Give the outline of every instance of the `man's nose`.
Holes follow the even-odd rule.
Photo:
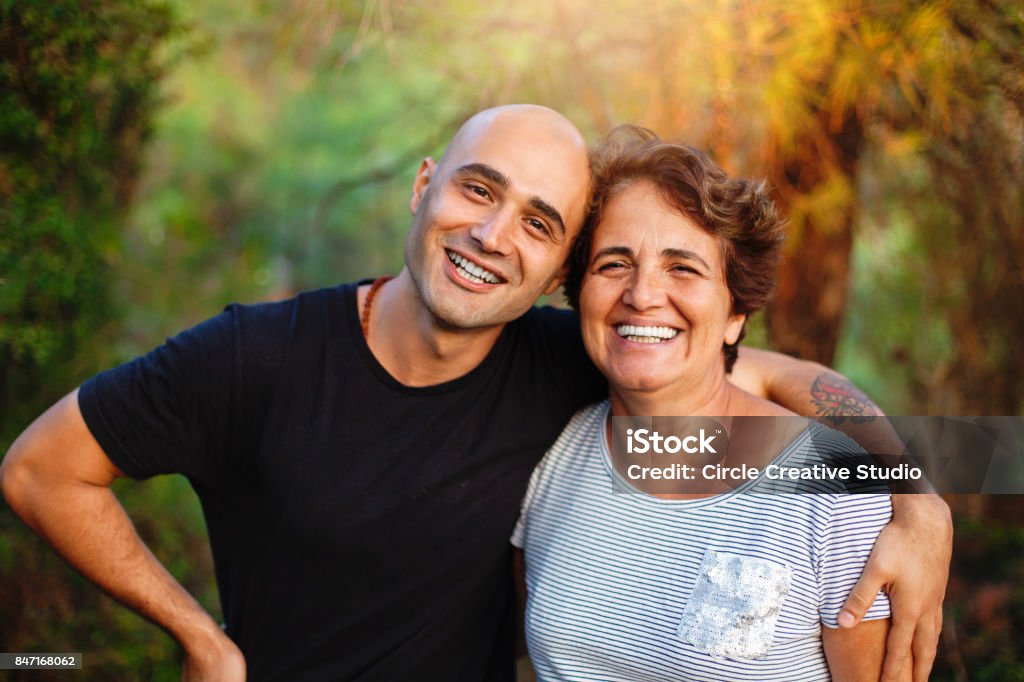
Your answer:
[[[484,220],[476,224],[470,231],[470,235],[480,244],[483,251],[506,256],[511,254],[512,248],[512,236],[516,221],[514,213],[509,210],[501,209],[492,213]]]

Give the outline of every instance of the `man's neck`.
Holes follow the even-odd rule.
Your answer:
[[[425,306],[407,269],[403,269],[398,276],[381,287],[372,301],[367,342],[373,355],[392,377],[404,385],[418,387],[440,384],[463,376],[479,365],[492,349],[503,329],[503,325],[473,330],[459,329],[444,325]],[[368,285],[359,288],[357,301],[361,315],[364,310],[366,295],[369,289]]]

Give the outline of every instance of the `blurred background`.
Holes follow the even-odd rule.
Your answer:
[[[1022,415],[1024,389],[1024,11],[1016,0],[911,1],[759,0],[626,1],[526,0],[407,2],[400,0],[10,0],[0,3],[0,452],[46,407],[93,373],[144,352],[178,330],[214,315],[228,302],[278,299],[296,291],[399,271],[411,180],[422,156],[439,154],[457,125],[480,108],[522,100],[546,104],[569,115],[593,141],[618,123],[637,123],[706,150],[729,172],[769,178],[792,223],[777,298],[752,331],[751,343],[826,363],[847,374],[891,415]],[[76,680],[180,679],[178,651],[167,635],[106,598],[71,571],[0,504],[0,651],[85,652],[85,669]],[[957,544],[934,680],[1024,680],[1024,500],[1016,496],[951,496]],[[156,555],[214,614],[219,611],[201,513],[186,480],[165,476],[143,484],[123,482],[117,492]],[[31,679],[66,679],[67,673],[33,673]]]

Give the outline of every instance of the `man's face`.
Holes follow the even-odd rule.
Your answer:
[[[425,305],[440,323],[456,328],[477,329],[504,324],[524,314],[542,293],[551,293],[558,285],[568,250],[581,226],[589,176],[585,149],[577,134],[571,135],[548,116],[534,111],[497,117],[458,134],[439,165],[425,160],[418,174],[410,204],[414,219],[405,247],[406,263]]]

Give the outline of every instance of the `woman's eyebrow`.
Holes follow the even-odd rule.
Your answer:
[[[710,269],[710,266],[695,252],[689,250],[669,248],[662,251],[662,256],[668,258],[673,258],[696,261],[703,265],[705,268]]]
[[[629,247],[623,246],[612,246],[610,247],[606,247],[594,253],[593,257],[594,261],[598,258],[611,255],[623,256],[631,258],[634,256],[634,252]]]

